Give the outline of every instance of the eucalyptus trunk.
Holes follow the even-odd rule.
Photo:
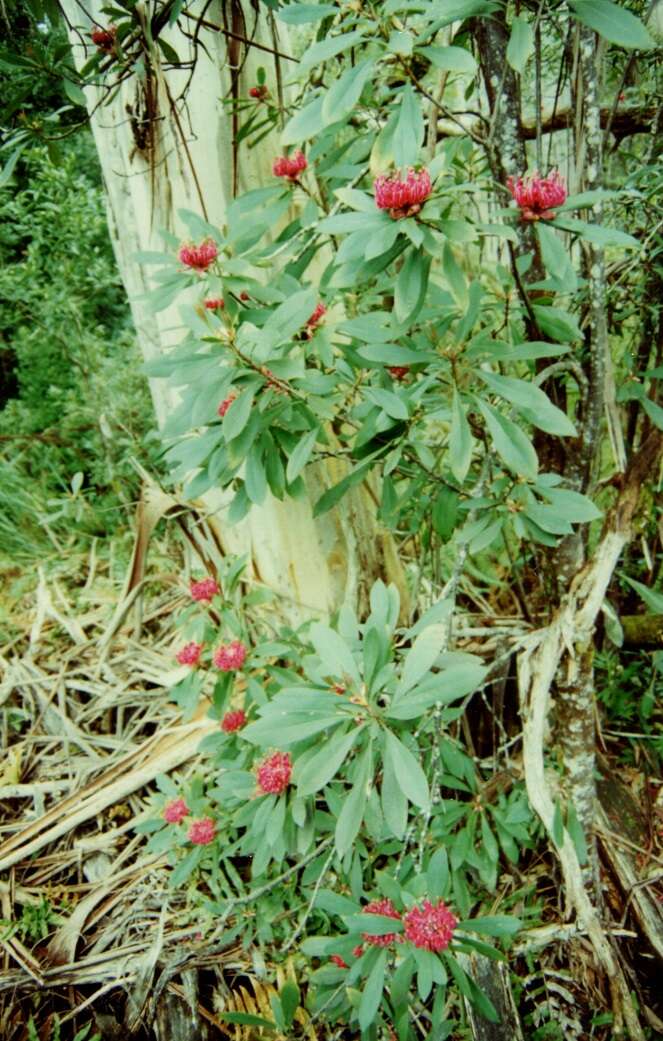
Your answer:
[[[216,1],[199,5],[188,37],[178,25],[159,32],[183,64],[193,59],[191,67],[170,67],[151,38],[148,7],[145,11],[144,58],[113,92],[102,86],[86,88],[89,116],[107,193],[109,227],[120,273],[128,295],[140,349],[146,361],[159,358],[180,340],[184,330],[176,303],[155,314],[145,296],[152,286],[148,272],[135,256],[142,251],[162,251],[164,230],[182,239],[189,237],[180,210],[194,211],[216,226],[223,226],[228,205],[236,195],[270,182],[272,158],[280,151],[277,134],[269,134],[255,149],[236,145],[237,123],[230,100],[245,97],[257,81],[257,67],[265,67],[270,94],[277,98],[294,71],[287,34],[277,27],[273,17],[236,0],[229,4]],[[374,498],[366,487],[349,494],[339,507],[314,521],[311,502],[343,475],[318,466],[309,480],[309,501],[277,500],[271,496],[233,528],[225,517],[231,494],[213,489],[201,498],[225,552],[249,555],[255,576],[277,592],[284,611],[292,619],[329,612],[344,602],[362,603],[376,576],[397,581],[404,596],[402,574],[390,538],[379,531]],[[78,69],[95,53],[89,36],[93,26],[108,23],[99,0],[83,5],[74,0],[61,0]],[[157,421],[161,427],[178,402],[177,393],[162,380],[149,380]],[[109,84],[113,81],[112,59],[107,59]]]

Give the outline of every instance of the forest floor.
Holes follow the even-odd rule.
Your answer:
[[[186,579],[192,562],[211,549],[204,521],[153,486],[138,508],[131,552],[125,536],[93,543],[87,551],[67,554],[52,568],[37,568],[30,589],[11,582],[12,567],[4,566],[5,586],[20,591],[5,599],[0,689],[3,747],[8,750],[0,769],[0,1040],[9,1041],[89,1041],[94,1037],[189,1041],[193,1038],[255,1039],[255,1028],[224,1024],[218,1016],[220,1009],[270,1017],[270,987],[247,952],[237,946],[219,953],[208,947],[190,892],[170,888],[167,859],[149,854],[136,824],[154,813],[159,777],[176,770],[187,776],[198,768],[197,748],[202,737],[216,728],[203,705],[191,721],[183,724],[168,692],[182,670],[174,667],[178,615],[188,602]],[[650,788],[646,759],[625,771],[604,742],[600,845],[610,926],[639,995],[651,1038],[663,1037],[663,1009],[656,981],[663,950],[663,812],[642,810],[660,790]],[[609,1028],[601,1029],[606,987],[596,974],[589,945],[564,916],[550,855],[541,849],[522,870],[540,904],[542,926],[523,937],[511,966],[518,976],[517,999],[531,1038],[609,1039]],[[597,1012],[591,1035],[582,1026],[588,1012]],[[299,1037],[321,1037],[301,1022]]]

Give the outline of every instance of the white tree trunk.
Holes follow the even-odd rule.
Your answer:
[[[233,116],[221,100],[229,96],[231,80],[229,47],[224,32],[201,28],[196,63],[183,101],[177,100],[188,80],[189,70],[163,70],[156,44],[151,50],[151,77],[132,73],[109,104],[104,104],[101,89],[87,88],[92,128],[107,192],[111,235],[121,275],[126,288],[141,349],[145,360],[155,359],[181,339],[183,328],[177,304],[155,314],[143,297],[151,287],[145,269],[135,258],[137,251],[162,250],[161,231],[166,230],[183,239],[189,237],[177,211],[191,209],[220,227],[233,194]],[[389,539],[378,535],[374,504],[364,490],[346,498],[342,507],[313,522],[310,502],[278,501],[270,496],[263,506],[254,508],[241,524],[231,528],[224,516],[229,496],[212,491],[204,496],[204,504],[215,516],[219,537],[227,553],[248,553],[256,576],[278,592],[285,605],[299,605],[299,614],[327,612],[342,603],[359,601],[376,576],[395,577],[402,590],[401,572]],[[63,0],[75,59],[79,69],[95,50],[88,37],[94,21],[104,26],[100,0],[90,0],[85,12],[78,0]],[[269,183],[272,157],[279,152],[278,140],[268,136],[257,149],[240,149],[237,173],[237,193]],[[243,65],[239,77],[239,97],[246,98],[260,64],[267,70],[267,84],[273,96],[277,96],[276,68],[271,54],[237,44]],[[281,31],[277,40],[261,6],[259,15],[245,2],[245,26],[232,19],[232,31],[290,54],[287,34]],[[177,401],[163,379],[149,381],[158,422],[161,426]],[[176,28],[166,36],[181,60],[191,56],[191,42]],[[206,22],[224,26],[223,4],[216,0],[204,8]],[[136,118],[147,117],[152,146],[145,148],[136,132]],[[280,66],[285,81],[295,67],[287,61]],[[317,482],[328,480],[322,470]]]

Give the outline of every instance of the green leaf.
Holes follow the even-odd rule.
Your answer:
[[[514,70],[520,74],[524,71],[526,64],[534,49],[534,32],[528,20],[520,15],[513,17],[509,42],[507,46],[506,57],[508,63]]]
[[[539,486],[538,490],[572,523],[582,523],[600,519],[603,515],[601,510],[585,495],[568,489],[550,488]]]
[[[569,0],[569,6],[577,19],[608,40],[625,48],[648,49],[656,45],[642,21],[624,7],[608,0]]]
[[[574,293],[577,288],[577,279],[569,253],[558,234],[550,227],[540,222],[535,226],[537,236],[539,240],[543,262],[549,275],[559,286],[562,292]]]
[[[404,720],[417,718],[436,704],[446,705],[474,691],[484,680],[487,668],[480,662],[453,665],[432,676],[421,685],[408,692],[405,696],[395,697],[386,713],[387,717]]]
[[[461,483],[465,480],[471,463],[473,445],[473,441],[468,421],[459,396],[454,386],[452,406],[452,419],[449,437],[449,453],[448,460],[450,468],[455,478]]]
[[[320,95],[311,102],[298,110],[285,126],[281,134],[281,143],[285,146],[304,142],[318,134],[322,128],[322,111],[325,95]]]
[[[381,1002],[384,983],[388,952],[384,948],[380,953],[370,973],[361,997],[358,1012],[358,1018],[360,1029],[365,1032],[374,1022]]]
[[[640,248],[641,244],[637,238],[619,229],[611,228],[598,224],[593,224],[571,218],[557,218],[553,226],[578,234],[582,238],[602,246],[611,246],[629,248]],[[553,228],[548,228],[549,233]]]
[[[74,104],[81,107],[86,108],[87,104],[86,95],[79,85],[66,77],[64,77],[62,82],[66,94],[70,101]]]
[[[324,513],[336,505],[347,491],[355,485],[361,482],[371,466],[371,461],[365,461],[334,486],[326,491],[317,501],[314,507],[313,516],[316,517]]]
[[[519,426],[482,400],[478,399],[478,405],[482,413],[495,448],[503,463],[512,471],[531,480],[535,480],[538,469],[538,459],[533,445]]]
[[[493,915],[480,917],[458,922],[458,928],[472,931],[484,935],[497,936],[513,936],[521,929],[523,924],[521,919],[508,915]]]
[[[228,409],[223,419],[222,426],[223,435],[227,442],[231,441],[243,431],[247,424],[250,417],[255,393],[254,388],[245,388],[233,402]]]
[[[646,397],[641,398],[642,407],[651,420],[659,429],[663,430],[663,408],[650,398]]]
[[[546,394],[531,382],[482,371],[478,375],[496,394],[509,401],[534,425],[548,433],[564,436],[576,436],[577,432],[575,426],[565,413],[552,404]]]
[[[386,731],[385,760],[389,760],[397,780],[410,802],[423,809],[428,809],[430,805],[430,797],[427,779],[421,766],[410,750],[397,738],[391,732]]]
[[[623,579],[635,590],[646,605],[651,613],[658,615],[663,614],[663,594],[656,591],[635,580],[623,575]]]
[[[570,342],[583,339],[583,335],[574,316],[562,309],[541,305],[532,305],[533,312],[538,325],[543,332],[557,342]]]
[[[218,1019],[232,1023],[243,1025],[260,1027],[276,1031],[277,1027],[275,1023],[258,1016],[247,1013],[231,1012],[225,1012],[221,1011],[215,1013]]]
[[[420,103],[411,85],[408,83],[400,90],[401,102],[393,135],[392,146],[393,154],[396,165],[405,167],[413,165],[417,162],[419,150],[424,139],[424,123]]]
[[[301,796],[307,796],[313,794],[326,786],[334,777],[347,758],[361,731],[360,727],[355,726],[351,732],[346,734],[335,734],[326,741],[324,745],[295,775],[298,791]]]
[[[293,1022],[295,1013],[299,1005],[301,996],[299,988],[293,980],[287,980],[284,984],[279,993],[280,1000],[286,1027],[288,1030]]]
[[[314,448],[317,439],[319,435],[319,428],[316,427],[303,436],[294,449],[289,458],[286,470],[286,480],[290,485],[302,471],[308,462]]]
[[[406,797],[396,775],[394,764],[390,758],[386,757],[383,764],[383,776],[381,792],[381,804],[385,821],[392,834],[398,839],[402,840],[406,831],[408,815],[407,809],[408,805]]]
[[[433,898],[441,899],[446,895],[449,882],[449,863],[447,851],[445,847],[441,846],[434,854],[429,863],[426,873],[428,891],[429,895]]]
[[[432,625],[425,629],[417,636],[404,661],[401,679],[396,689],[396,698],[400,697],[418,683],[421,678],[429,673],[439,654],[443,651],[447,632],[446,625]]]
[[[367,787],[370,773],[372,757],[372,752],[370,744],[363,753],[357,767],[356,780],[349,794],[345,796],[341,812],[338,818],[335,833],[335,845],[339,856],[343,857],[351,847],[359,831],[362,822],[367,799]]]
[[[445,71],[474,74],[477,68],[476,60],[469,50],[456,46],[439,46],[433,45],[417,48],[417,52],[426,56],[436,68]]]
[[[361,680],[358,668],[350,647],[337,632],[320,621],[312,625],[310,629],[310,639],[324,667],[330,676],[341,679],[347,676],[356,684],[360,684]]]
[[[325,94],[322,109],[322,118],[324,126],[337,122],[344,118],[353,112],[360,98],[363,88],[373,72],[374,64],[373,60],[366,60],[353,67],[349,67],[340,78],[336,80]]]
[[[291,25],[297,25],[311,23],[321,20],[326,17],[334,15],[339,12],[335,4],[300,3],[302,4],[294,3],[287,6],[277,9],[276,14],[279,20]]]
[[[287,746],[306,739],[341,724],[348,718],[344,715],[329,715],[317,718],[313,717],[306,721],[292,721],[286,713],[279,714],[275,713],[261,718],[242,729],[242,739],[263,747],[274,745]]]
[[[414,318],[423,305],[428,286],[428,281],[431,263],[431,258],[421,250],[410,250],[397,278],[395,290],[395,312],[397,320],[404,324],[410,323]]]
[[[353,31],[353,32],[327,37],[309,47],[300,61],[299,71],[303,71],[327,61],[331,58],[348,50],[359,43],[364,37],[364,31]]]

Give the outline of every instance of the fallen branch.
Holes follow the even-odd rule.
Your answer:
[[[575,577],[565,600],[547,628],[523,638],[518,659],[519,692],[523,722],[523,752],[525,780],[530,804],[543,823],[560,860],[569,910],[575,912],[580,929],[586,930],[598,961],[608,978],[612,994],[616,1033],[625,1024],[631,1036],[638,1041],[644,1041],[644,1035],[632,1003],[626,979],[586,888],[576,848],[568,831],[561,827],[561,839],[555,824],[555,803],[546,774],[544,752],[551,688],[562,662],[572,674],[578,657],[575,650],[592,639],[596,619],[620,556],[631,535],[630,526],[638,503],[640,488],[645,476],[653,470],[663,450],[663,434],[657,430],[645,443],[625,475],[622,493],[606,521],[603,534],[591,560]]]

